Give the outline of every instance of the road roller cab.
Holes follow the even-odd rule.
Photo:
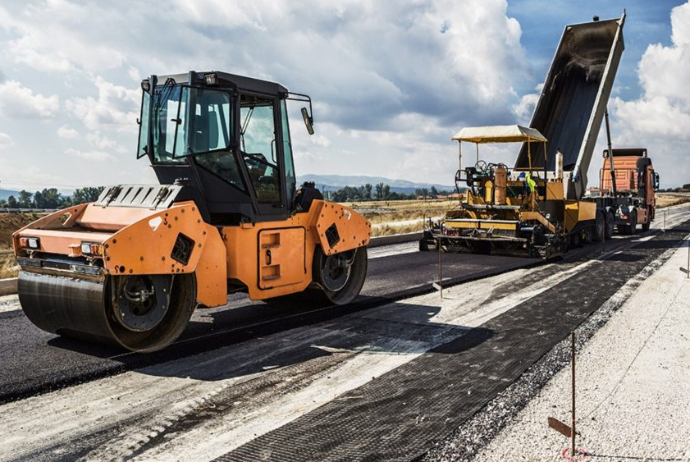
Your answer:
[[[192,73],[149,78],[143,81],[138,158],[149,158],[160,185],[120,185],[106,188],[95,203],[79,205],[47,215],[13,235],[15,253],[20,267],[19,296],[23,309],[34,324],[47,331],[88,340],[114,344],[136,351],[153,351],[165,347],[182,333],[195,307],[225,306],[229,292],[246,291],[251,299],[264,300],[313,290],[332,305],[350,303],[360,292],[366,273],[370,224],[362,216],[344,206],[326,202],[312,183],[297,188],[287,111],[287,100],[308,102],[302,113],[308,132],[313,133],[311,101],[307,95],[293,94],[279,84],[220,72]]]

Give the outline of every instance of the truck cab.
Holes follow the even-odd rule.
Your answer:
[[[615,211],[616,217],[616,224],[620,231],[626,234],[631,234],[630,226],[642,225],[643,230],[648,230],[651,222],[654,218],[656,201],[655,192],[659,187],[660,178],[658,173],[654,171],[652,161],[646,148],[624,148],[620,149],[611,149],[611,156],[608,149],[603,151],[603,165],[600,171],[600,194],[604,197],[611,197],[619,199],[628,199]],[[636,220],[632,223],[633,215]]]

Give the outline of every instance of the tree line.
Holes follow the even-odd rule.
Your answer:
[[[683,184],[682,187],[662,189],[657,190],[660,192],[686,192],[690,191],[690,183],[688,184]]]
[[[32,193],[25,190],[20,191],[16,198],[13,194],[6,199],[0,199],[0,208],[47,209],[58,209],[84,203],[96,201],[104,187],[83,187],[75,190],[71,196],[63,195],[55,188],[48,188]],[[413,200],[418,198],[429,199],[455,192],[453,191],[440,191],[434,186],[427,188],[417,188],[414,193],[393,192],[388,184],[380,183],[375,185],[367,184],[358,187],[346,186],[335,191],[324,191],[325,199],[336,202],[385,200],[389,201],[402,200]]]
[[[32,193],[25,190],[20,191],[16,198],[13,194],[6,199],[0,199],[0,208],[12,208],[55,209],[64,208],[83,203],[96,201],[104,187],[83,187],[75,190],[71,196],[62,195],[56,188],[44,188],[43,190]]]
[[[327,200],[336,202],[359,201],[388,200],[388,201],[403,200],[411,200],[419,198],[429,199],[438,197],[440,195],[446,195],[455,191],[438,191],[434,185],[429,188],[417,188],[414,193],[393,192],[388,184],[380,183],[375,185],[367,184],[358,187],[346,186],[335,191],[325,191],[324,194]]]

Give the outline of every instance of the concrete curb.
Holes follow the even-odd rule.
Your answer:
[[[371,238],[370,242],[368,246],[370,248],[402,243],[417,241],[421,239],[424,233],[420,232],[416,232],[414,233],[399,234],[397,235],[383,236]]]
[[[16,294],[18,289],[18,278],[10,278],[8,279],[0,279],[0,296],[5,295]]]

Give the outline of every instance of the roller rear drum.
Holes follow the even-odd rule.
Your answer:
[[[173,342],[185,329],[195,307],[196,293],[196,283],[193,275],[108,276],[102,281],[21,271],[19,277],[19,299],[25,313],[34,324],[45,331],[67,337],[119,347],[138,352],[151,352],[164,348]]]

